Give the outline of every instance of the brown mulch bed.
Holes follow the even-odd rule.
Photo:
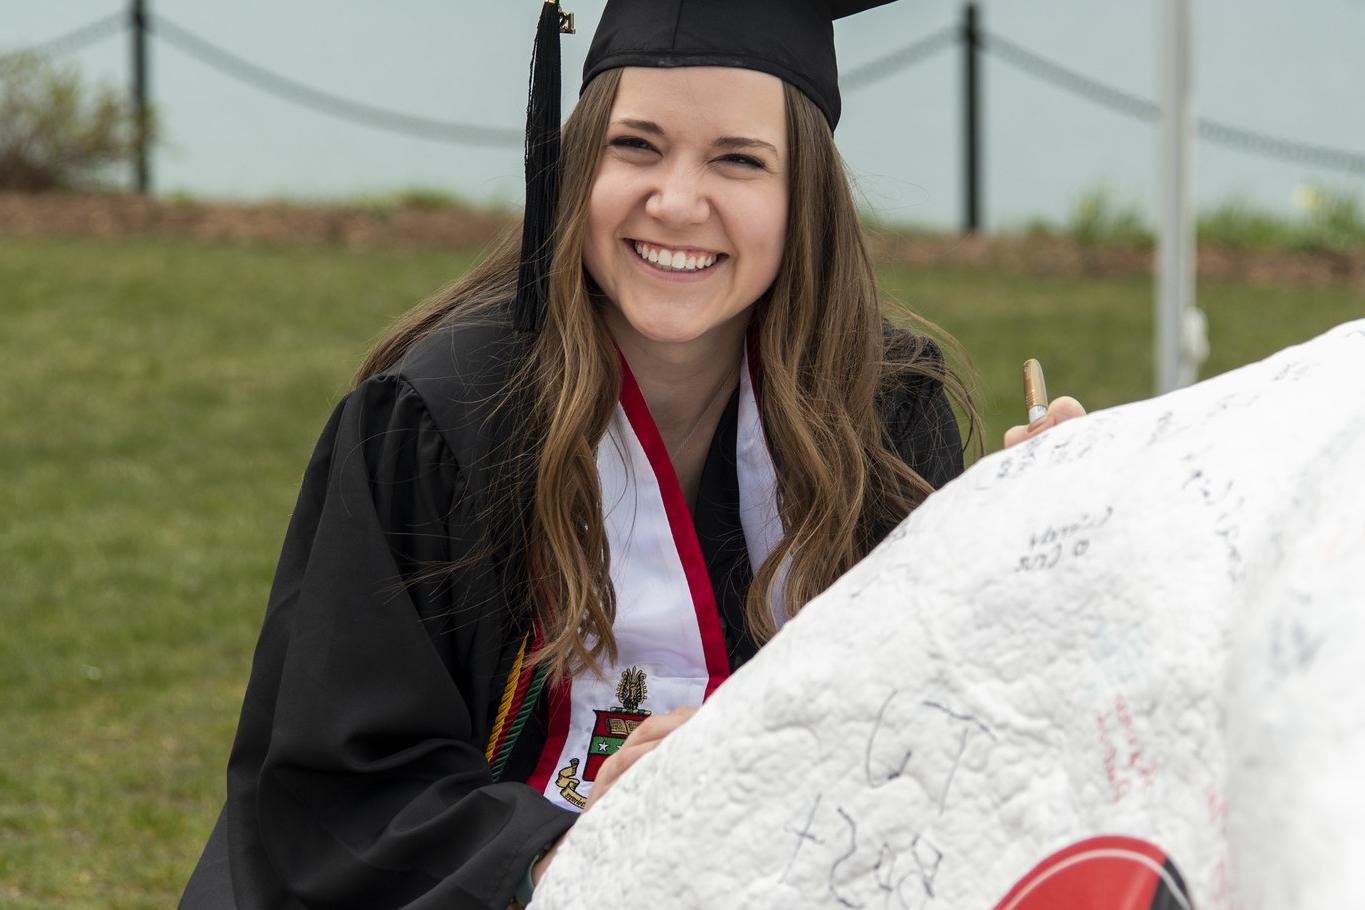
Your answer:
[[[1062,236],[1032,235],[982,235],[923,238],[881,237],[871,236],[871,253],[878,262],[908,265],[947,265],[1041,275],[1117,277],[1151,275],[1155,267],[1154,251],[1132,246],[1090,246]],[[1276,250],[1252,250],[1200,244],[1196,262],[1199,281],[1252,283],[1258,285],[1323,288],[1338,287],[1365,292],[1365,249],[1344,253],[1311,253]]]
[[[340,246],[352,249],[464,249],[485,247],[509,221],[507,216],[476,210],[409,207],[390,210],[357,206],[183,201],[124,194],[38,194],[0,193],[0,234],[72,234],[90,236],[162,235],[217,241],[254,241],[291,246]]]
[[[434,250],[484,248],[515,216],[471,208],[406,207],[387,209],[343,205],[177,201],[122,194],[38,194],[0,193],[0,234],[72,234],[92,236],[154,235],[188,237],[214,241],[256,241],[281,245],[336,246],[352,249]],[[870,232],[871,251],[878,263],[978,268],[1047,275],[1132,276],[1152,273],[1154,253],[1140,248],[1083,245],[1068,237],[1037,235],[903,235]],[[1348,253],[1302,253],[1217,247],[1205,244],[1199,248],[1198,267],[1200,280],[1315,287],[1339,287],[1365,291],[1365,249]]]

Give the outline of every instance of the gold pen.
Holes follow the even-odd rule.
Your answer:
[[[1044,376],[1040,362],[1036,359],[1029,359],[1024,363],[1023,374],[1025,397],[1029,425],[1046,416],[1048,407],[1048,400]]]

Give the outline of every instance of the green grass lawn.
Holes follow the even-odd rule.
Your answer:
[[[0,672],[0,907],[146,908],[173,906],[221,802],[224,765],[277,552],[311,444],[359,358],[389,320],[469,266],[472,255],[380,253],[198,245],[164,240],[0,239]],[[1037,278],[936,270],[884,274],[887,292],[957,335],[979,369],[991,449],[1007,426],[1022,418],[1019,366],[1030,355],[1044,361],[1052,394],[1073,394],[1093,410],[1145,396],[1151,387],[1151,283]],[[1214,349],[1206,376],[1254,360],[1365,312],[1365,300],[1347,293],[1220,286],[1201,289]]]

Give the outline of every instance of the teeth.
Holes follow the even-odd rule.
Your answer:
[[[714,254],[690,254],[683,252],[654,247],[635,241],[634,247],[637,254],[642,258],[662,268],[677,271],[698,271],[709,267],[714,264],[718,256]]]

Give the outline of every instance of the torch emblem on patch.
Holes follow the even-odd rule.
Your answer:
[[[593,781],[605,760],[617,751],[628,736],[652,713],[640,707],[647,697],[646,673],[641,669],[633,666],[622,671],[615,692],[619,704],[609,710],[595,710],[596,719],[593,728],[583,774],[584,781]]]
[[[632,666],[622,671],[615,692],[619,704],[608,710],[594,709],[595,719],[588,746],[586,760],[581,766],[581,780],[587,782],[594,781],[601,766],[611,755],[618,751],[626,739],[652,712],[640,707],[647,697],[646,674],[642,669]],[[577,757],[570,759],[568,766],[559,769],[555,784],[565,801],[581,809],[586,803],[586,796],[578,792],[580,761]]]

